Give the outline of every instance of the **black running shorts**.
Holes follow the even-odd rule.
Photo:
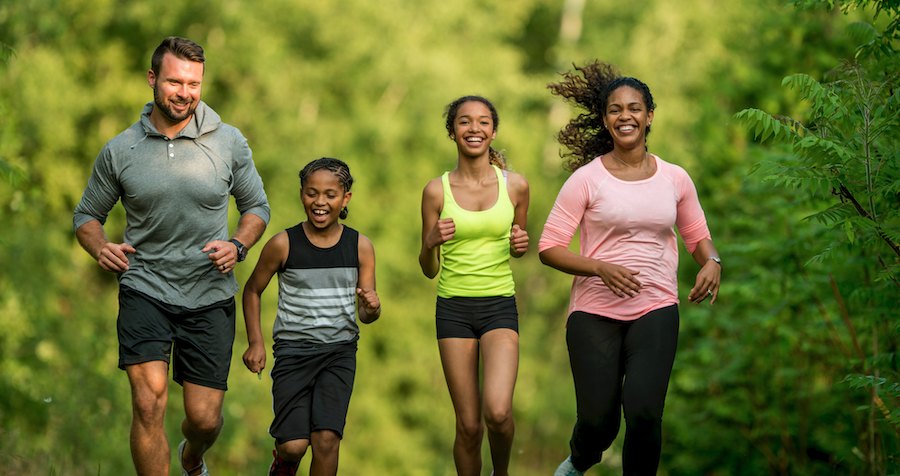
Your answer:
[[[496,297],[453,297],[449,298],[437,297],[436,310],[436,320],[437,338],[470,338],[479,339],[487,332],[495,329],[506,328],[518,332],[518,315],[514,296],[498,296]]]
[[[151,361],[164,361],[169,363],[172,356],[173,380],[180,384],[185,381],[206,387],[227,390],[227,380],[230,368],[235,331],[235,299],[231,298],[211,305],[193,309],[167,304],[128,287],[121,285],[119,295],[119,314],[117,322],[119,345],[119,368]]]

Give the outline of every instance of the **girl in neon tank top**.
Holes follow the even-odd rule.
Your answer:
[[[509,257],[521,257],[527,250],[526,218],[529,198],[528,182],[522,175],[506,172],[505,158],[490,147],[497,134],[498,117],[496,109],[486,98],[466,95],[450,104],[445,115],[448,135],[456,144],[458,155],[457,168],[429,182],[422,194],[422,245],[419,260],[423,273],[430,279],[440,273],[436,311],[436,328],[441,359],[457,420],[453,453],[458,475],[479,475],[481,470],[481,449],[483,426],[487,427],[495,476],[507,476],[514,431],[512,400],[518,365],[518,322]],[[484,389],[479,389],[479,348],[483,365]]]

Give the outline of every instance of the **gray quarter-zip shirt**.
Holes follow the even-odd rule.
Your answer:
[[[250,212],[268,223],[270,211],[262,181],[255,167],[247,141],[238,129],[222,122],[217,114],[201,100],[189,124],[172,140],[157,131],[150,121],[153,102],[143,108],[140,120],[108,142],[98,155],[85,191],[74,213],[73,224],[75,230],[93,219],[105,224],[108,214],[119,199],[123,203],[127,222],[122,240],[137,250],[129,257],[129,270],[119,275],[119,283],[169,304],[195,309],[233,297],[239,288],[232,271],[222,275],[202,249],[211,240],[229,240],[228,219],[229,195],[233,195],[241,216]]]

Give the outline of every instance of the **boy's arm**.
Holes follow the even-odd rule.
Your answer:
[[[358,296],[358,315],[360,321],[367,324],[373,322],[379,318],[381,314],[381,304],[376,291],[375,266],[375,258],[374,247],[371,241],[366,237],[360,234],[358,243],[359,263],[359,276],[356,292]]]
[[[271,279],[283,266],[289,252],[289,241],[286,232],[282,231],[274,237],[264,246],[259,259],[253,272],[245,285],[242,297],[242,305],[248,339],[248,348],[243,355],[243,361],[250,371],[259,374],[265,367],[266,356],[265,345],[261,330],[260,318],[261,310],[261,296]]]

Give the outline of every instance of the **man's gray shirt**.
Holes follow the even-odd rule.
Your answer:
[[[228,219],[229,195],[233,195],[240,214],[252,213],[268,223],[270,211],[262,181],[255,167],[247,141],[237,128],[221,122],[217,114],[201,101],[187,126],[173,140],[158,132],[149,119],[154,103],[147,103],[139,121],[108,142],[98,156],[83,196],[75,210],[73,222],[75,230],[93,219],[104,224],[111,209],[121,198],[127,221],[123,241],[137,250],[129,257],[129,270],[119,275],[120,283],[166,303],[191,308],[198,308],[233,297],[239,288],[232,271],[222,275],[202,249],[211,240],[229,240]]]

